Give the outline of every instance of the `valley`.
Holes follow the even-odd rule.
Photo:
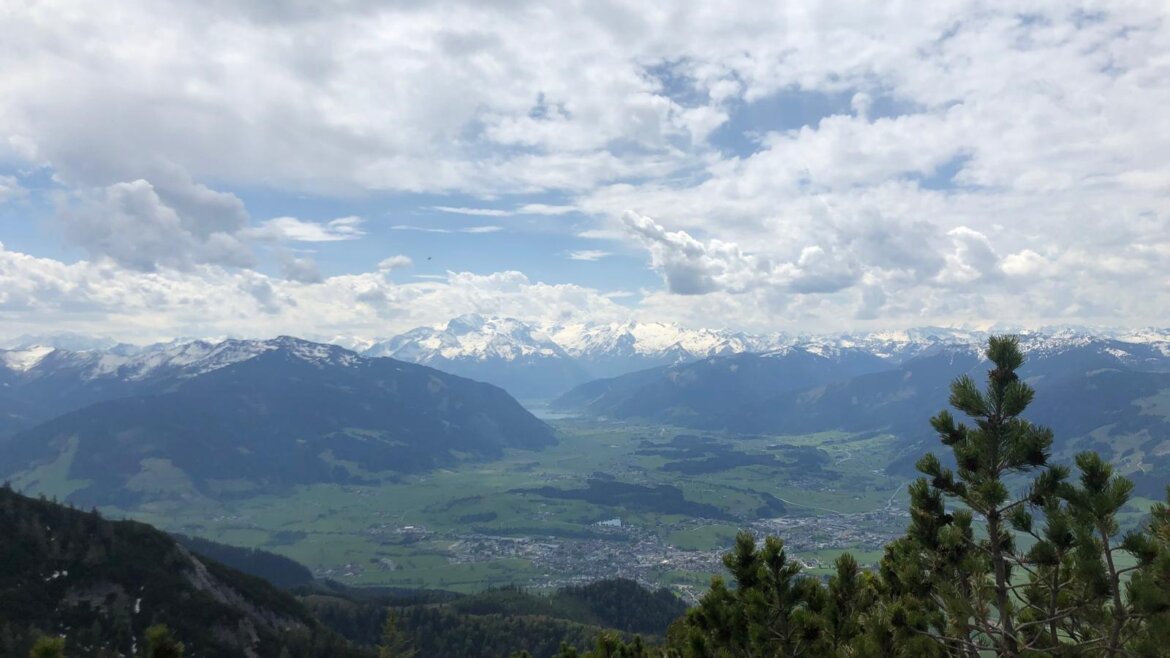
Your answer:
[[[894,436],[858,436],[830,433],[801,436],[739,436],[691,433],[675,428],[571,419],[553,421],[560,443],[539,451],[509,449],[500,459],[394,478],[375,484],[314,484],[295,487],[283,493],[214,500],[190,491],[172,490],[168,498],[131,507],[104,507],[106,516],[135,518],[164,529],[235,545],[261,548],[296,559],[320,576],[348,584],[436,588],[468,592],[511,583],[542,590],[619,575],[650,585],[665,585],[692,599],[721,568],[720,558],[741,528],[789,537],[791,551],[819,574],[841,550],[851,550],[866,562],[877,562],[882,545],[905,530],[904,477],[887,475],[874,464],[887,463],[897,453]],[[82,483],[52,478],[45,469],[36,489],[63,498]]]
[[[50,353],[11,371],[11,409],[36,398],[54,381],[73,382],[56,403],[63,414],[42,424],[13,413],[9,418],[31,426],[1,443],[5,476],[18,491],[40,493],[182,534],[278,553],[307,566],[317,577],[354,585],[473,591],[509,584],[543,591],[615,576],[673,589],[689,602],[706,586],[739,529],[784,537],[790,552],[811,574],[826,575],[834,557],[847,550],[871,567],[908,524],[906,488],[922,453],[939,448],[927,419],[945,405],[948,384],[958,375],[980,376],[985,364],[974,345],[953,334],[891,343],[884,339],[812,339],[764,353],[738,353],[655,367],[581,385],[550,401],[520,405],[502,389],[403,361],[290,338],[167,346],[126,357],[104,353]],[[1055,430],[1054,458],[1067,462],[1077,450],[1095,449],[1109,456],[1139,487],[1124,520],[1137,524],[1162,483],[1170,454],[1165,445],[1170,368],[1164,339],[1143,343],[1065,333],[1031,335],[1025,376],[1039,387],[1034,417]],[[525,339],[537,334],[481,321],[476,331],[505,327]],[[538,343],[514,353],[540,354]]]

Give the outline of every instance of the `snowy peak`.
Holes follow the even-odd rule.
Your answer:
[[[25,372],[31,369],[41,362],[46,356],[53,352],[55,348],[48,346],[35,346],[23,348],[0,351],[0,361],[7,369],[17,372]]]
[[[675,356],[685,359],[690,359],[760,350],[769,346],[770,340],[765,337],[752,337],[742,333],[708,329],[690,330],[671,324],[630,322],[601,325],[567,324],[550,326],[548,330],[551,337],[571,355],[578,358],[588,358],[602,356],[625,356],[662,357]]]
[[[251,343],[243,348],[243,352],[253,351],[255,355],[274,350],[278,350],[286,353],[292,357],[322,367],[328,365],[346,367],[352,367],[362,362],[363,358],[356,353],[336,345],[313,342],[289,336],[282,336],[268,341],[240,341],[240,343]]]
[[[368,356],[387,356],[420,363],[433,363],[445,361],[470,360],[478,361],[491,360],[513,361],[534,358],[568,358],[563,349],[538,327],[517,320],[505,318],[487,318],[477,315],[458,316],[441,327],[421,327],[386,341],[377,343],[363,353]]]
[[[270,340],[244,340],[230,339],[217,342],[198,340],[179,343],[164,343],[133,349],[123,349],[119,346],[104,350],[71,351],[49,347],[34,347],[18,350],[0,351],[0,365],[22,378],[31,379],[60,376],[66,373],[80,381],[111,380],[125,382],[141,382],[158,379],[184,379],[220,369],[275,350],[282,350],[295,358],[323,365],[351,366],[363,360],[358,354],[334,345],[316,343],[288,336],[283,336]]]
[[[532,356],[576,359],[587,367],[592,363],[627,361],[636,365],[666,365],[690,360],[750,352],[767,352],[794,347],[832,359],[850,353],[862,352],[895,363],[943,349],[981,352],[991,331],[928,327],[902,330],[824,335],[751,334],[727,330],[689,329],[670,324],[653,322],[634,322],[599,324],[577,323],[531,323],[516,319],[463,315],[437,327],[421,327],[377,344],[364,352],[370,356],[389,356],[422,363],[472,359],[510,361]],[[1150,347],[1170,357],[1170,331],[1154,329],[1120,332],[1066,327],[1017,332],[1025,350],[1047,354],[1109,341]]]

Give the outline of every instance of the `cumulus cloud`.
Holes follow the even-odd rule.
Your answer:
[[[280,257],[280,265],[282,276],[288,280],[309,284],[322,282],[322,278],[317,263],[311,258],[294,256],[286,253]]]
[[[398,269],[404,269],[412,266],[412,259],[404,255],[399,254],[384,259],[379,262],[377,268],[379,271],[388,272]]]
[[[188,270],[164,269],[148,273],[121,267],[111,261],[80,261],[71,265],[0,248],[0,320],[12,336],[50,325],[56,330],[101,334],[127,340],[151,340],[180,335],[226,335],[266,337],[281,334],[321,337],[347,335],[387,336],[425,324],[436,324],[462,313],[501,314],[516,317],[613,321],[628,319],[630,312],[598,291],[571,284],[553,285],[532,281],[518,271],[481,274],[450,272],[438,278],[403,284],[391,283],[380,271],[325,277],[311,286],[295,280],[267,276],[256,271],[201,264]]]
[[[322,195],[335,202],[389,191],[427,210],[483,217],[526,215],[594,240],[637,241],[664,288],[644,291],[637,312],[765,326],[775,317],[814,327],[865,321],[945,322],[950,319],[1100,318],[1128,323],[1169,309],[1162,291],[1170,284],[1170,188],[1170,78],[1163,50],[1170,37],[1170,17],[1164,3],[1139,0],[1096,7],[1092,14],[1064,2],[1031,2],[1024,17],[1015,6],[961,3],[859,6],[851,2],[640,5],[551,3],[344,3],[327,7],[173,3],[166,12],[133,0],[93,13],[63,0],[22,5],[0,25],[0,139],[2,173],[44,168],[71,199],[58,214],[63,235],[99,265],[165,277],[200,272],[222,289],[214,269],[254,265],[253,243],[264,242],[262,253],[293,242],[342,242],[361,236],[367,226],[287,217],[251,223],[240,199],[192,181],[212,181],[223,189]],[[252,283],[241,305],[265,298],[282,318],[296,297],[285,288],[329,289],[331,277],[306,287],[312,272],[285,268],[286,279]],[[393,293],[364,287],[365,308],[405,314]],[[401,224],[391,229],[473,233],[502,229]]]
[[[697,240],[684,231],[669,231],[651,219],[633,212],[626,212],[622,219],[630,233],[644,245],[650,254],[651,266],[660,273],[671,292],[684,295],[698,295],[720,290],[730,292],[741,292],[757,284],[761,273],[767,275],[768,264],[752,256],[745,255],[736,244],[713,240],[705,243]]]
[[[58,223],[67,242],[83,249],[95,258],[108,258],[124,267],[144,271],[160,268],[190,269],[196,264],[212,264],[235,267],[253,267],[258,262],[251,246],[256,243],[272,244],[333,242],[359,239],[365,235],[360,216],[347,216],[320,223],[282,216],[251,225],[243,201],[233,194],[217,191],[172,172],[161,176],[157,182],[140,179],[77,192],[63,200],[59,213]],[[290,279],[306,282],[320,280],[312,259],[291,257],[282,247],[277,252],[282,270]]]
[[[242,204],[234,196],[218,194],[200,185],[173,185],[157,188],[149,182],[139,179],[81,193],[62,210],[60,219],[66,240],[97,257],[106,257],[125,267],[143,271],[152,271],[161,266],[188,269],[200,262],[244,267],[253,264],[254,256],[237,234],[247,220]]]
[[[856,265],[846,255],[828,252],[820,245],[809,245],[802,248],[794,259],[787,261],[765,255],[747,253],[737,244],[715,239],[704,241],[697,240],[685,231],[668,231],[652,219],[627,211],[621,219],[629,231],[648,251],[652,267],[662,275],[670,293],[695,295],[719,292],[738,294],[762,287],[770,288],[774,294],[789,293],[831,293],[851,285],[858,276]]]
[[[953,252],[947,255],[947,267],[939,276],[940,281],[944,283],[968,284],[996,274],[1000,265],[1000,259],[984,234],[964,226],[949,230],[948,235],[953,240],[954,248]]]

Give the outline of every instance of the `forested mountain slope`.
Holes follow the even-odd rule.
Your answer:
[[[186,646],[188,656],[236,658],[240,656],[272,657],[363,656],[317,623],[295,598],[263,581],[193,554],[167,535],[147,525],[130,521],[109,521],[92,512],[84,512],[46,501],[27,498],[6,487],[0,489],[0,642],[0,656],[26,656],[35,634],[63,634],[67,641],[67,656],[133,655],[149,625],[166,624]]]
[[[71,499],[87,504],[129,504],[143,497],[223,496],[317,482],[356,482],[398,473],[415,472],[454,462],[460,456],[497,456],[506,447],[537,449],[555,442],[551,428],[528,412],[500,388],[388,358],[363,358],[343,349],[291,340],[247,359],[182,380],[171,390],[102,402],[55,418],[0,444],[0,477],[23,473],[22,485],[29,486],[51,471],[73,483]]]

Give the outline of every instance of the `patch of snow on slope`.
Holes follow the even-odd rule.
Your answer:
[[[53,352],[55,348],[48,346],[35,346],[22,349],[6,351],[0,352],[0,359],[8,369],[20,372],[25,372],[36,366],[44,357]]]

